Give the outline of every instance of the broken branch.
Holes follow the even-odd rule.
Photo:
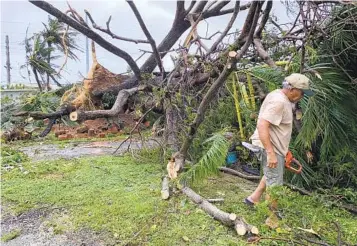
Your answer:
[[[236,1],[233,14],[227,26],[223,32],[207,52],[206,56],[210,55],[211,53],[215,51],[218,45],[223,39],[231,28],[239,12],[240,1]]]
[[[136,6],[133,1],[131,1],[127,0],[127,2],[131,8],[139,23],[151,46],[158,66],[163,76],[165,75],[165,73],[160,56],[156,46],[155,40],[153,39],[144,22]]]
[[[228,173],[245,179],[252,180],[260,180],[260,176],[257,176],[247,175],[237,171],[230,168],[224,167],[220,167],[219,169],[220,171]]]
[[[137,78],[137,79],[141,79],[141,72],[138,66],[135,62],[133,58],[126,52],[115,46],[106,40],[88,27],[67,16],[67,15],[63,13],[52,5],[44,1],[38,1],[30,0],[29,2],[43,10],[48,13],[56,17],[60,21],[65,23],[83,34],[94,41],[99,45],[108,51],[120,57],[126,61],[130,67]]]
[[[94,28],[108,34],[109,35],[114,39],[122,40],[124,41],[133,42],[137,44],[140,43],[149,43],[149,41],[148,40],[132,39],[119,36],[111,32],[109,25],[111,20],[111,15],[109,18],[107,22],[106,23],[107,28],[106,29],[97,25],[95,21],[93,19],[90,13],[86,10],[84,10],[84,11],[90,20],[92,24],[93,28]]]
[[[245,222],[243,218],[238,217],[236,214],[232,213],[230,214],[223,211],[219,209],[196,193],[191,189],[185,186],[182,190],[183,193],[188,197],[202,209],[215,219],[219,221],[228,226],[234,227],[238,235],[242,236],[249,232],[253,234],[259,234],[259,231],[257,227],[250,225]]]

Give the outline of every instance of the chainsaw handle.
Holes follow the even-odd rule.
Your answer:
[[[293,158],[290,163],[286,165],[286,168],[291,171],[295,173],[300,174],[302,170],[302,166],[299,161],[294,158]],[[297,169],[293,167],[292,166],[291,164],[293,163],[296,164],[298,168]]]

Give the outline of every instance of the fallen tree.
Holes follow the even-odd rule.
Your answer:
[[[268,39],[264,39],[263,33],[271,16],[273,1],[253,1],[245,5],[240,6],[240,1],[234,1],[234,6],[226,8],[231,1],[198,1],[191,1],[189,6],[185,6],[185,1],[177,1],[175,17],[171,28],[159,45],[156,44],[133,1],[128,1],[129,6],[132,10],[146,38],[143,40],[121,37],[112,32],[110,28],[111,17],[109,17],[105,28],[98,25],[89,11],[85,11],[91,22],[92,28],[85,23],[81,15],[69,5],[69,10],[63,13],[49,3],[42,1],[30,1],[31,3],[52,15],[92,40],[99,46],[125,60],[131,69],[131,73],[125,77],[118,79],[113,79],[106,88],[100,88],[92,83],[93,78],[89,77],[86,82],[87,92],[90,87],[90,97],[94,98],[99,97],[108,92],[117,93],[116,101],[110,110],[97,109],[91,110],[83,109],[84,102],[79,98],[70,105],[76,110],[68,110],[45,115],[32,114],[34,118],[49,117],[60,117],[65,113],[71,114],[72,120],[92,119],[98,117],[112,117],[118,114],[130,97],[138,94],[140,86],[150,86],[155,103],[164,111],[165,146],[174,153],[171,158],[173,165],[169,170],[168,176],[174,179],[183,172],[190,157],[188,153],[203,121],[207,113],[221,95],[225,93],[224,87],[230,79],[233,73],[238,77],[238,72],[247,73],[247,68],[242,60],[254,60],[254,64],[266,64],[274,69],[278,69],[277,64],[272,57],[274,53],[273,49],[280,44],[298,46],[303,51],[304,43],[321,23],[321,15],[312,15],[313,10],[316,14],[327,13],[329,3],[319,2],[304,2],[298,3],[300,11],[297,15],[297,20],[301,20],[290,25],[288,30],[283,30],[275,36],[269,35]],[[188,187],[184,187],[181,191],[213,217],[230,226],[234,225],[239,235],[243,235],[247,232],[258,232],[236,215],[231,215],[221,211],[198,195]],[[149,58],[140,67],[128,53],[105,39],[101,34],[108,35],[112,38],[129,42],[150,44],[151,49]],[[231,14],[226,27],[209,37],[203,37],[199,35],[197,26],[211,17]],[[263,99],[267,91],[263,89],[258,79],[251,81],[252,87],[251,92],[253,101],[257,98]],[[168,72],[164,71],[161,59],[170,52],[176,52],[174,59],[174,69]],[[238,15],[241,10],[248,10],[241,30],[229,33],[235,22]],[[105,75],[102,79],[117,76],[109,73],[94,60],[93,71],[103,70]],[[171,49],[174,45],[188,29],[188,35],[178,49]],[[163,178],[163,198],[168,199],[168,179]],[[302,52],[300,67],[301,73],[306,70],[305,58],[306,53]],[[204,40],[210,39],[219,34],[211,47],[207,47]],[[285,56],[284,61],[288,67],[292,58]],[[245,85],[251,86],[247,78]],[[152,72],[158,66],[159,72]],[[191,51],[196,48],[196,52]]]

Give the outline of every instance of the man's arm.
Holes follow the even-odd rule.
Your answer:
[[[273,148],[273,146],[270,139],[270,135],[269,131],[270,125],[271,123],[268,121],[261,118],[260,118],[257,123],[257,127],[260,141],[261,141],[267,153],[267,166],[271,168],[276,168],[277,164],[277,158]]]

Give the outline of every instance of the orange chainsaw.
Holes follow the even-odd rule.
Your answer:
[[[292,151],[288,151],[288,152],[285,157],[285,168],[289,169],[288,170],[298,174],[300,174],[302,170],[302,166],[299,161],[294,158],[291,152]],[[295,167],[291,166],[294,164],[295,164]]]

